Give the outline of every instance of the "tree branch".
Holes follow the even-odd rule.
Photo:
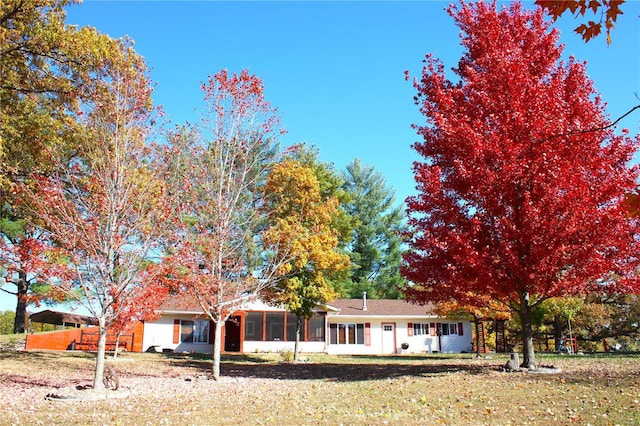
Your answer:
[[[584,130],[576,133],[576,134],[580,134],[592,132],[605,130],[609,128],[613,127],[624,118],[629,115],[634,111],[638,109],[640,109],[640,104],[635,106],[618,118],[613,122],[608,125],[596,128]]]
[[[17,292],[13,292],[6,289],[2,287],[0,287],[0,291],[2,291],[8,294],[15,296],[17,296]],[[11,282],[10,282],[10,283],[14,284]]]
[[[73,93],[70,91],[60,90],[43,88],[41,89],[37,89],[23,88],[11,86],[7,86],[1,85],[0,89],[10,91],[21,93],[42,94],[50,93],[61,94],[68,94]]]
[[[568,132],[560,134],[551,135],[542,141],[542,143],[552,138],[571,136],[578,135],[606,130],[616,125],[624,118],[629,115],[634,111],[640,108],[640,104],[635,106],[611,123],[605,126],[595,127],[578,131]]]

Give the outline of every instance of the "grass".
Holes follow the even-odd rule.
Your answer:
[[[20,341],[22,341],[26,339],[27,333],[23,333],[19,334],[0,334],[0,343],[14,343]]]
[[[22,333],[20,334],[0,334],[0,351],[5,350],[9,350],[24,349],[24,343],[26,339],[27,333]]]
[[[496,356],[490,359],[473,359],[471,355],[449,356],[445,355],[378,357],[343,357],[311,354],[307,363],[282,363],[279,354],[248,354],[223,357],[221,381],[205,380],[211,365],[210,356],[171,354],[123,354],[113,363],[129,396],[122,399],[68,403],[46,401],[45,396],[62,388],[91,384],[94,355],[80,352],[1,352],[0,358],[0,412],[9,414],[0,417],[0,424],[95,424],[122,425],[191,424],[360,425],[408,425],[435,424],[458,425],[570,425],[640,425],[640,356],[607,354],[578,356],[538,355],[538,363],[562,368],[562,374],[502,373],[498,368],[507,361],[507,356]]]

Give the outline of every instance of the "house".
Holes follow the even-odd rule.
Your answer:
[[[472,329],[470,321],[452,320],[437,317],[433,312],[433,306],[414,305],[403,300],[364,299],[338,299],[316,309],[312,318],[304,321],[300,345],[301,352],[337,354],[366,355],[409,353],[431,353],[435,352],[456,353],[472,350]],[[296,317],[284,309],[261,302],[253,302],[245,305],[230,317],[223,329],[222,349],[226,352],[248,353],[293,350],[295,335]],[[212,353],[214,328],[210,320],[197,309],[182,303],[177,299],[171,299],[160,307],[161,315],[157,320],[144,322],[142,350]]]
[[[316,309],[312,318],[304,320],[300,345],[300,352],[354,355],[370,355],[412,353],[432,353],[436,352],[453,353],[472,351],[472,327],[469,321],[454,320],[438,317],[433,311],[433,305],[420,306],[401,300],[362,299],[338,299]],[[125,334],[116,335],[110,332],[107,337],[107,350],[113,350],[116,346],[129,351],[167,351],[209,353],[213,352],[214,328],[210,320],[187,299],[177,297],[168,300],[160,308],[160,316],[155,321],[135,322]],[[245,304],[223,326],[222,351],[232,353],[276,352],[293,350],[295,337],[296,317],[283,308],[258,301]],[[27,350],[43,349],[62,350],[68,349],[95,350],[97,340],[97,327],[86,327],[40,334],[28,335],[26,345]],[[40,320],[48,318],[45,311]]]

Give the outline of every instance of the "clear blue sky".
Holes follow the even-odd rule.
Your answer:
[[[430,53],[443,60],[447,69],[456,66],[462,52],[457,28],[444,10],[450,2],[438,1],[380,2],[332,2],[100,1],[85,0],[83,4],[69,6],[67,23],[82,26],[89,25],[113,37],[130,36],[135,42],[135,47],[153,69],[152,76],[156,83],[155,102],[162,105],[174,123],[196,122],[203,107],[200,82],[223,68],[236,73],[246,68],[263,79],[267,98],[280,112],[283,126],[289,131],[280,141],[285,146],[304,141],[319,148],[321,161],[332,162],[340,170],[356,157],[380,171],[395,190],[398,204],[415,192],[411,164],[417,157],[409,146],[418,139],[410,125],[422,121],[413,102],[414,88],[404,78],[404,71],[409,70],[414,77],[419,75],[425,54]],[[611,117],[616,118],[638,103],[633,93],[640,93],[640,2],[629,1],[621,7],[625,13],[619,18],[610,47],[602,36],[586,44],[572,30],[578,23],[569,15],[558,23],[566,54],[588,62],[588,73],[608,104]],[[636,134],[640,126],[640,111],[620,122]],[[16,302],[0,294],[0,309],[14,309]],[[524,4],[533,8],[533,1]]]

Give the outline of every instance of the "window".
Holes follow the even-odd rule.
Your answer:
[[[285,341],[294,341],[297,317],[290,313],[276,312],[252,311],[246,313],[244,324],[244,339],[247,341]],[[325,315],[321,314],[316,314],[310,320],[302,319],[300,339],[306,341],[325,341]],[[285,326],[285,317],[286,319],[286,329]]]
[[[245,319],[245,340],[250,341],[263,341],[263,312],[247,312]]]
[[[364,324],[341,323],[339,324],[330,324],[330,344],[365,344],[365,331]]]
[[[286,317],[286,340],[289,341],[295,341],[296,326],[297,318],[295,315],[288,313]],[[303,329],[301,329],[301,335],[300,338],[303,339],[304,337],[302,334],[303,333]]]
[[[365,339],[364,324],[356,324],[356,339],[355,343],[358,344],[365,344]]]
[[[414,336],[425,335],[429,335],[429,324],[427,323],[414,323],[413,326],[413,332]]]
[[[442,325],[442,335],[457,335],[457,324],[453,323],[454,324],[444,323]]]
[[[209,335],[209,326],[210,322],[207,320],[197,320],[193,321],[189,320],[182,320],[181,323],[180,337],[180,341],[184,343],[208,343]]]
[[[323,315],[315,314],[308,322],[308,326],[307,341],[325,341],[325,324]]]
[[[267,312],[265,316],[266,322],[266,341],[284,341],[284,312],[272,313]]]

